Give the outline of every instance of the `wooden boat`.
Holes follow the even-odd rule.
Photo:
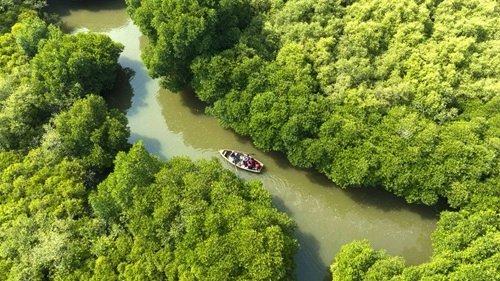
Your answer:
[[[240,169],[255,173],[259,173],[263,170],[264,164],[247,153],[228,149],[223,149],[218,151],[225,160],[226,160],[236,167]],[[244,157],[246,154],[249,158],[249,161],[246,161],[246,166],[245,164]],[[252,162],[255,163],[252,168]]]

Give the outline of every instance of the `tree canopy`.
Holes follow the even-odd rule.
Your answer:
[[[26,11],[19,16],[20,21],[13,25],[11,33],[3,34],[0,38],[2,46],[0,64],[2,68],[0,75],[4,79],[0,85],[0,150],[21,149],[28,149],[36,146],[43,132],[43,125],[48,122],[51,117],[66,109],[78,99],[91,94],[100,94],[104,90],[109,89],[114,84],[118,67],[117,60],[119,55],[123,48],[122,44],[115,43],[107,36],[90,33],[79,33],[75,35],[63,34],[57,27],[47,24],[39,18],[35,12]]]
[[[293,258],[299,246],[293,236],[295,224],[288,216],[272,207],[270,194],[257,181],[245,182],[237,178],[232,171],[224,170],[218,160],[201,160],[195,163],[186,158],[175,158],[163,163],[147,152],[142,144],[138,142],[128,153],[120,152],[115,163],[115,169],[91,196],[90,201],[98,218],[109,223],[110,235],[100,238],[109,244],[100,254],[102,268],[114,268],[118,279],[177,280],[292,280],[295,275]],[[121,253],[115,251],[112,240],[128,241]]]
[[[0,35],[0,77],[5,78],[0,81],[0,280],[217,280],[295,280],[294,257],[299,247],[293,235],[296,225],[289,217],[272,206],[270,195],[258,181],[244,182],[214,159],[194,162],[184,157],[162,161],[148,152],[141,143],[128,144],[129,130],[125,115],[118,110],[109,108],[100,93],[114,85],[118,68],[117,59],[124,46],[113,42],[108,36],[90,33],[64,34],[55,26],[47,24],[33,11],[26,10],[17,15],[18,22],[12,24],[11,32]]]
[[[127,0],[129,14],[150,41],[142,57],[152,78],[163,77],[164,84],[174,90],[180,90],[188,85],[191,79],[191,72],[189,68],[193,59],[200,55],[211,54],[232,47],[241,35],[243,29],[247,26],[252,15],[252,11],[249,0],[227,1],[172,0],[162,1],[151,0],[145,1]]]
[[[498,214],[498,196],[489,203],[497,204],[492,208],[481,206],[468,207],[456,212],[442,212],[436,231],[432,234],[433,253],[429,262],[415,266],[404,267],[404,260],[399,257],[393,257],[372,249],[367,241],[355,241],[342,247],[331,267],[332,276],[334,281],[361,280],[496,280],[500,277],[500,220]]]
[[[498,30],[500,23],[500,4],[493,0],[406,0],[400,1],[364,0],[350,1],[310,0],[265,0],[249,2],[252,12],[237,38],[225,33],[203,33],[207,41],[224,40],[232,43],[220,48],[205,44],[197,45],[204,51],[195,53],[191,45],[181,50],[190,54],[189,60],[182,60],[182,72],[174,68],[161,69],[149,63],[165,56],[166,67],[173,56],[171,49],[156,44],[159,28],[151,28],[157,20],[157,13],[142,13],[138,2],[129,5],[132,17],[154,44],[142,56],[155,76],[164,76],[171,82],[193,88],[199,98],[208,104],[207,113],[217,116],[221,125],[252,138],[254,145],[265,151],[283,151],[294,166],[313,167],[342,187],[381,187],[411,202],[433,205],[442,197],[455,211],[443,214],[433,241],[437,250],[430,262],[419,266],[404,268],[402,261],[370,248],[368,242],[355,242],[342,249],[332,267],[334,280],[446,280],[480,280],[499,279],[497,239],[498,226],[493,217],[498,215],[498,198],[499,194],[498,95],[500,91],[500,52]],[[204,10],[206,2],[192,0],[188,14],[192,15]],[[482,221],[488,228],[469,229],[465,226],[468,219]],[[182,17],[177,17],[168,28],[184,34],[184,29],[174,24],[183,23]],[[175,32],[165,32],[166,41],[179,42]],[[172,3],[176,1],[145,1],[144,10],[152,3]],[[492,244],[492,251],[481,249],[486,244]],[[169,72],[174,70],[183,77],[176,77]]]
[[[252,138],[258,149],[284,151],[292,164],[302,167],[315,167],[342,187],[379,185],[411,202],[420,202],[431,205],[444,196],[454,208],[466,204],[482,180],[497,175],[498,152],[495,144],[496,113],[482,114],[484,108],[495,104],[499,85],[497,27],[500,16],[497,1],[388,1],[368,0],[351,2],[295,0],[291,1],[263,1],[244,3],[252,11],[238,27],[240,36],[234,37],[227,33],[234,21],[229,21],[221,33],[206,27],[222,12],[225,1],[207,3],[194,1],[181,5],[174,1],[151,1],[129,2],[129,13],[153,44],[142,55],[154,77],[163,76],[179,85],[190,85],[201,99],[209,104],[207,112],[216,116],[222,125]],[[203,29],[193,28],[191,33],[185,31],[187,18],[197,17]],[[231,42],[223,46],[212,43],[216,41]],[[184,10],[181,16],[172,11]],[[202,41],[193,41],[188,35]]]
[[[0,20],[0,34],[7,33],[11,30],[10,29],[18,20],[19,15],[24,11],[29,10],[38,10],[46,6],[47,4],[45,0],[12,0],[8,1],[0,1],[0,11],[1,15]]]
[[[208,106],[207,112],[219,118],[222,125],[252,138],[259,149],[284,151],[295,166],[315,168],[343,187],[380,186],[410,201],[433,205],[442,197],[455,209],[443,212],[432,238],[434,250],[429,262],[407,267],[402,259],[371,248],[368,241],[355,241],[342,247],[330,268],[334,280],[500,280],[499,160],[499,52],[498,31],[500,12],[498,1],[428,0],[383,1],[379,0],[339,1],[320,0],[208,1],[127,1],[129,14],[151,41],[143,56],[152,77],[163,77],[164,85],[174,90],[190,86]],[[161,280],[165,279],[216,280],[294,280],[294,257],[298,247],[293,235],[296,224],[273,207],[269,195],[258,181],[243,182],[213,159],[194,162],[184,157],[163,161],[148,153],[141,143],[128,146],[126,118],[116,110],[109,109],[99,94],[113,84],[118,66],[117,59],[123,47],[105,36],[91,33],[64,34],[56,27],[45,23],[34,10],[43,6],[43,1],[5,1],[0,4],[0,232],[0,280]]]

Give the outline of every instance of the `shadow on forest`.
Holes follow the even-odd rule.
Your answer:
[[[297,273],[298,280],[331,280],[331,276],[329,272],[329,265],[323,265],[319,252],[320,249],[319,242],[314,236],[304,232],[298,228],[294,231],[294,236],[297,240],[300,246],[300,248],[295,258],[295,262],[297,266],[296,274]],[[286,207],[285,203],[280,197],[273,196],[272,200],[274,205],[279,211],[284,212],[289,216],[293,216],[293,211]]]

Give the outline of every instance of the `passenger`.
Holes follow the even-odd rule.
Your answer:
[[[261,166],[259,162],[256,162],[255,166],[255,170],[260,170]]]
[[[254,169],[255,167],[256,162],[254,158],[250,158],[249,162],[248,163],[248,168],[250,169]]]
[[[248,154],[245,153],[243,159],[243,164],[246,168],[247,167],[249,163],[249,159],[250,159],[248,155]]]
[[[240,156],[239,153],[235,152],[232,153],[235,154],[231,157],[233,157],[233,163],[235,164],[239,163],[241,159],[240,160]]]

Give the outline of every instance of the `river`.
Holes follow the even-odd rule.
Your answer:
[[[147,41],[127,15],[124,2],[114,1],[51,2],[50,11],[60,13],[65,31],[87,30],[107,34],[114,40],[126,46],[118,62],[123,66],[132,69],[135,73],[131,80],[121,79],[118,92],[111,100],[115,105],[125,107],[131,130],[130,142],[143,140],[148,150],[164,159],[176,156],[188,156],[194,159],[218,157],[218,148],[234,148],[252,153],[266,165],[265,172],[259,175],[238,171],[237,175],[247,180],[258,179],[272,195],[275,206],[285,212],[298,223],[296,235],[301,247],[296,258],[298,280],[330,280],[329,267],[341,246],[355,239],[368,239],[374,249],[386,249],[388,254],[404,256],[409,266],[428,261],[432,251],[430,236],[436,225],[438,213],[434,208],[406,204],[404,200],[381,190],[367,189],[341,190],[324,176],[311,170],[293,168],[282,153],[264,153],[256,149],[249,140],[219,126],[216,119],[204,114],[204,104],[195,98],[194,93],[171,93],[159,88],[158,81],[150,78],[140,58],[140,49]],[[230,170],[230,165],[223,163]]]

